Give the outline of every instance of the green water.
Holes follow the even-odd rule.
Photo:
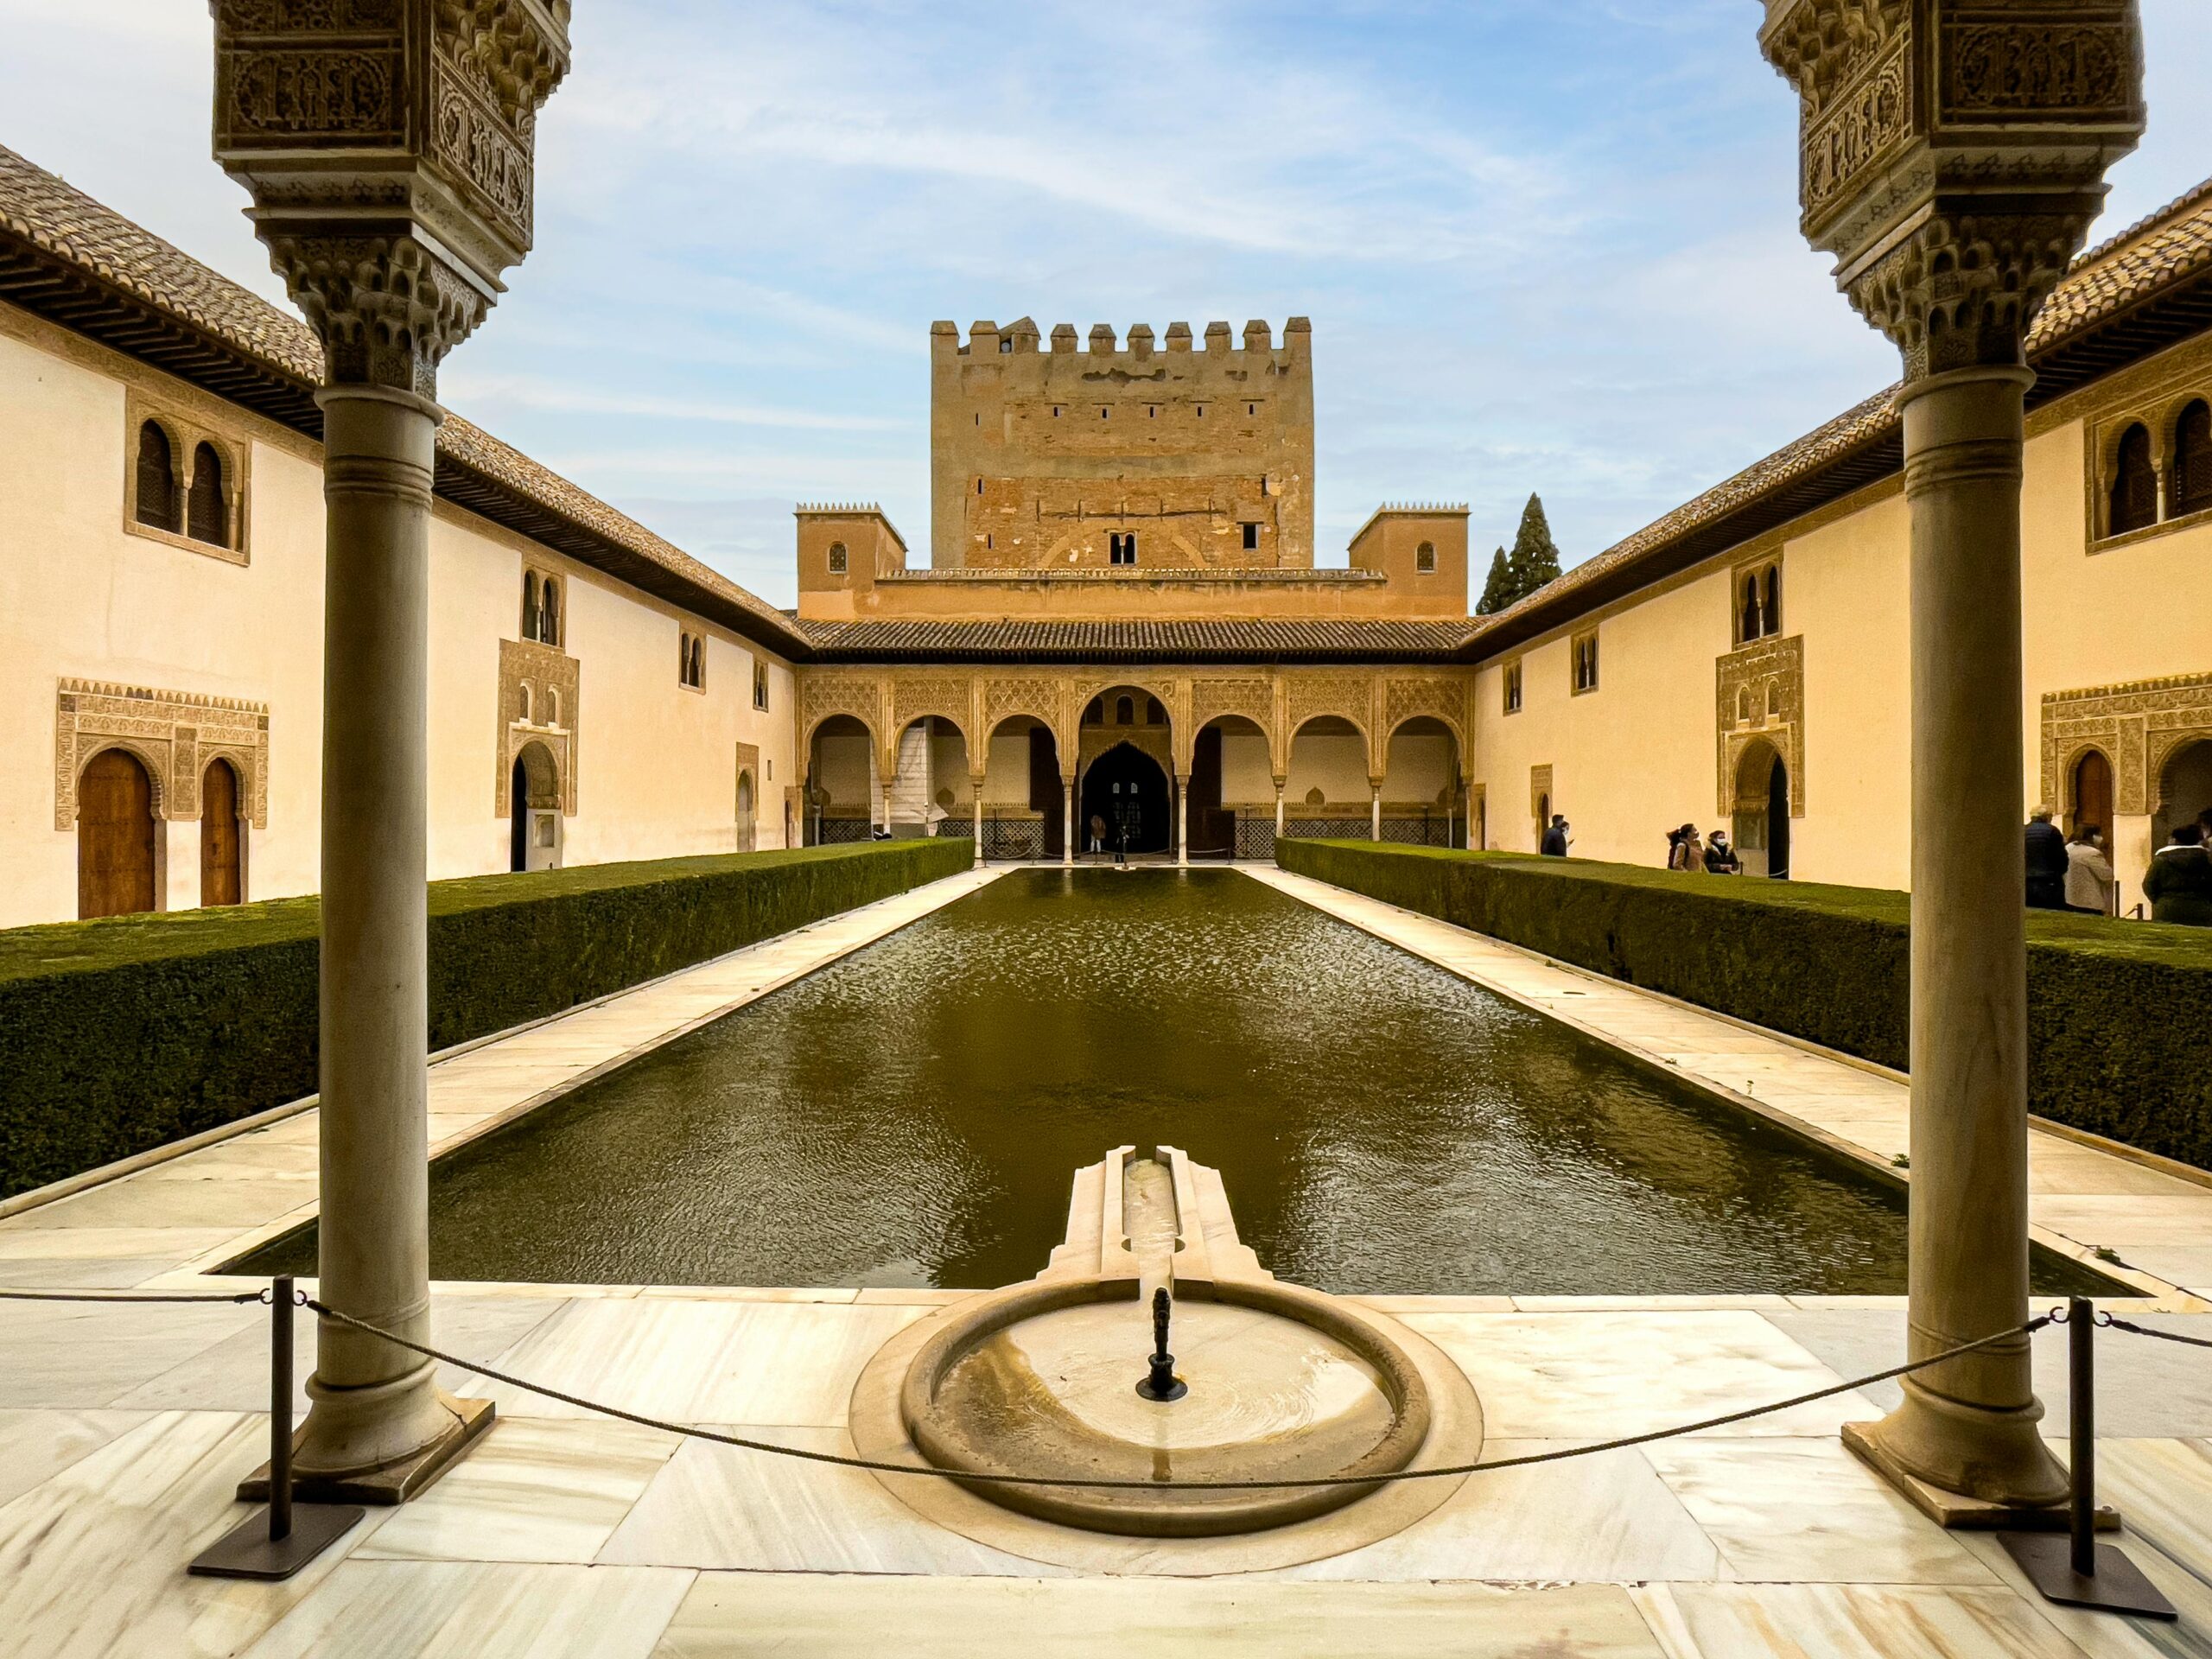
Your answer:
[[[1333,1292],[1473,1294],[1902,1293],[1906,1246],[1903,1196],[1777,1131],[1231,870],[1024,870],[586,1086],[436,1164],[431,1181],[431,1269],[439,1279],[761,1285],[988,1287],[1030,1276],[1064,1234],[1071,1173],[1119,1143],[1176,1145],[1221,1171],[1244,1239],[1282,1277]],[[313,1271],[312,1230],[262,1250],[253,1270]],[[2065,1290],[2064,1264],[2043,1260],[2039,1287]]]

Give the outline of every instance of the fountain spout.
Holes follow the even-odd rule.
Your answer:
[[[1168,1290],[1164,1287],[1155,1288],[1152,1301],[1154,1351],[1149,1359],[1147,1375],[1135,1385],[1139,1396],[1159,1403],[1177,1401],[1188,1394],[1187,1385],[1174,1375],[1174,1357],[1167,1349],[1173,1302]]]

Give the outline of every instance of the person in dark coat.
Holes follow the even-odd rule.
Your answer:
[[[1568,823],[1563,815],[1554,814],[1550,826],[1542,837],[1540,850],[1543,855],[1566,857],[1572,844]]]
[[[1704,854],[1703,863],[1707,873],[1732,875],[1740,874],[1742,868],[1740,858],[1724,830],[1716,829]]]
[[[2048,806],[2037,806],[2025,829],[2026,904],[2029,907],[2059,910],[2066,909],[2066,880],[2069,862],[2064,836],[2052,822],[2052,811]]]
[[[2151,905],[2153,921],[2212,928],[2212,858],[2202,843],[2202,830],[2198,823],[2185,823],[2171,830],[2168,844],[2155,852],[2143,880],[2143,890]]]

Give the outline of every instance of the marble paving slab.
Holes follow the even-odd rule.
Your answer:
[[[1079,1659],[1172,1659],[1183,1654],[1226,1659],[1662,1659],[1662,1652],[1624,1590],[1610,1585],[1512,1589],[1484,1585],[1319,1585],[1243,1580],[990,1580],[819,1577],[702,1573],[656,1649],[657,1659],[756,1659],[769,1655],[829,1659],[965,1659],[988,1652]]]
[[[692,1573],[666,1568],[600,1568],[568,1565],[375,1560],[363,1559],[341,1564],[274,1630],[246,1650],[246,1659],[486,1659],[646,1658],[691,1587]]]
[[[2024,1598],[1999,1585],[1984,1588],[1840,1585],[1669,1585],[1642,1586],[1630,1592],[1671,1659],[2081,1659],[2081,1651]]]

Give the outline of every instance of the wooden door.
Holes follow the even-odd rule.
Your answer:
[[[93,758],[79,781],[79,917],[86,918],[149,912],[155,909],[156,846],[150,779],[142,762],[124,750],[108,748]]]
[[[200,900],[202,906],[237,905],[243,901],[242,848],[238,807],[238,779],[230,763],[218,759],[209,766],[201,782]]]
[[[2110,762],[2101,752],[2092,749],[2082,756],[2075,769],[2073,829],[2076,834],[2085,828],[2094,827],[2109,837],[2113,823],[2113,780]]]

